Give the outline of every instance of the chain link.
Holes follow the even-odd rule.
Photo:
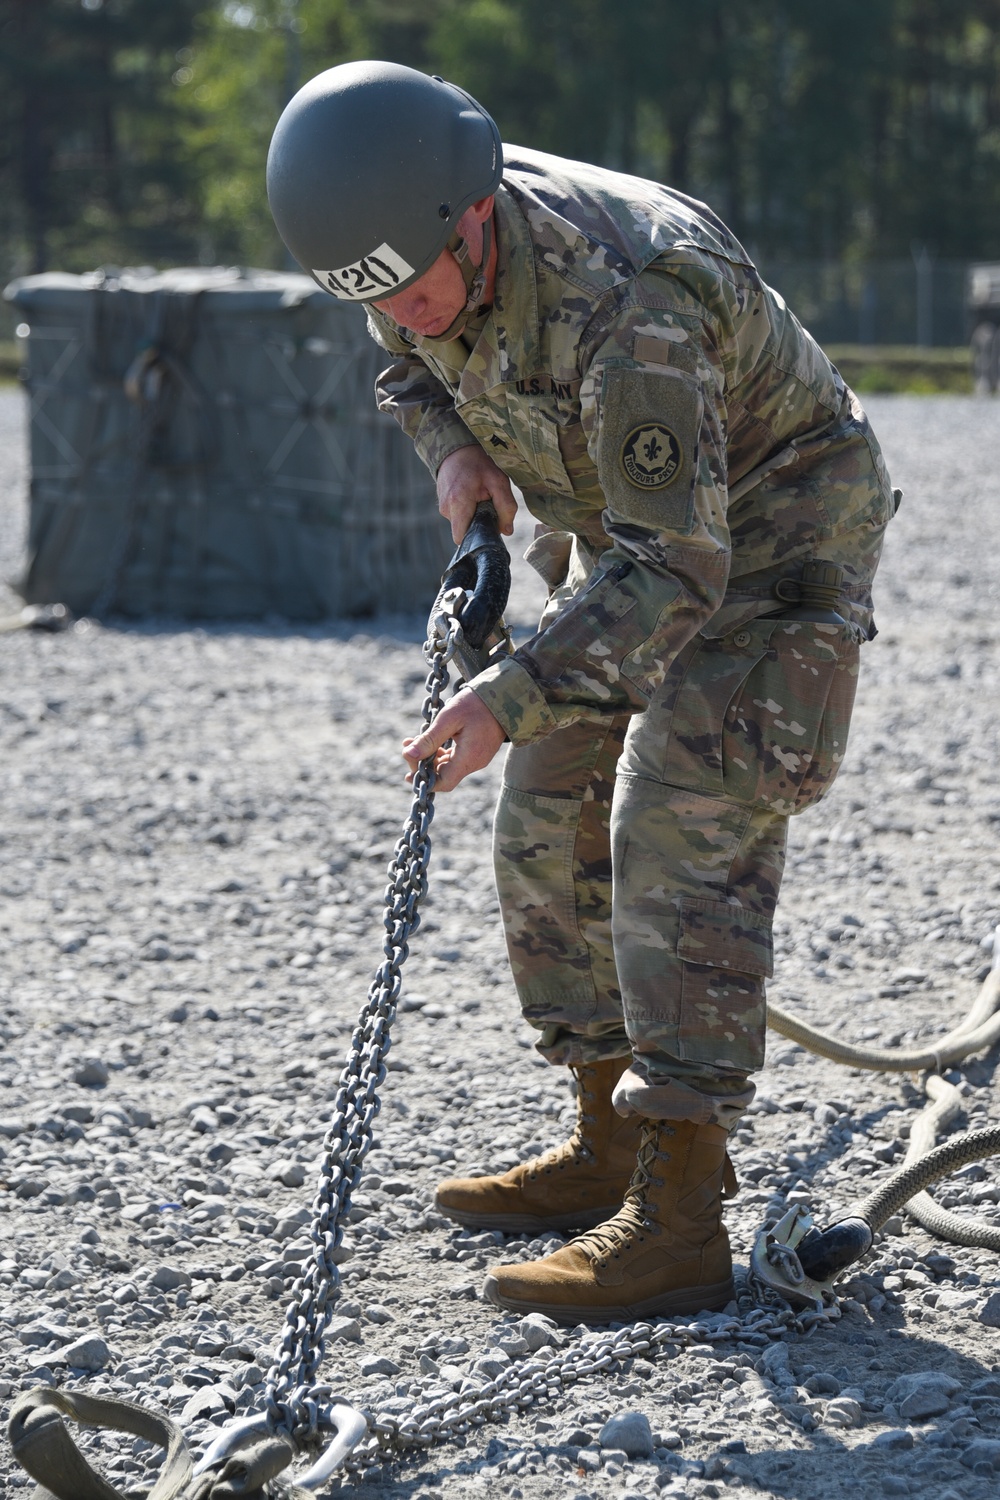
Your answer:
[[[332,1118],[325,1137],[319,1186],[313,1205],[310,1235],[314,1251],[293,1289],[285,1315],[280,1347],[265,1384],[265,1411],[272,1427],[289,1435],[296,1444],[316,1440],[319,1407],[313,1395],[340,1284],[338,1263],[352,1193],[358,1184],[380,1106],[378,1091],[386,1076],[385,1058],[391,1045],[390,1032],[401,988],[401,971],[409,951],[409,940],[420,926],[419,903],[426,893],[435,777],[432,758],[421,762],[414,773],[412,807],[388,868],[383,917],[383,959],[371,983],[365,1005],[356,1025],[335,1099]],[[456,616],[439,612],[423,651],[428,664],[422,726],[426,730],[437,716],[449,678],[448,668],[461,633]]]

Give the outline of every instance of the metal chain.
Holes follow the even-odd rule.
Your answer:
[[[360,1181],[362,1164],[371,1145],[374,1121],[380,1109],[379,1089],[386,1076],[385,1064],[409,940],[420,924],[419,901],[426,894],[435,775],[432,758],[421,762],[414,773],[412,808],[389,865],[383,917],[383,959],[371,983],[365,1005],[355,1027],[324,1142],[321,1172],[310,1231],[314,1251],[293,1289],[285,1317],[279,1353],[267,1377],[265,1391],[266,1414],[272,1427],[288,1434],[296,1444],[317,1438],[317,1375],[340,1284],[337,1262],[352,1193]],[[426,730],[438,714],[460,632],[459,620],[448,613],[437,614],[423,651],[428,665],[422,727]]]
[[[297,1446],[319,1441],[331,1389],[316,1380],[340,1284],[337,1260],[353,1190],[358,1186],[380,1105],[378,1090],[386,1076],[385,1064],[409,940],[420,924],[419,903],[426,892],[435,776],[432,760],[424,760],[414,774],[412,807],[388,869],[389,881],[385,892],[383,960],[376,972],[352,1038],[325,1141],[321,1175],[310,1230],[314,1251],[293,1289],[285,1317],[279,1353],[266,1379],[265,1413],[270,1428],[286,1433]],[[794,1310],[770,1289],[743,1272],[738,1297],[740,1316],[636,1323],[620,1329],[586,1334],[549,1355],[510,1363],[497,1377],[445,1394],[432,1394],[433,1378],[410,1384],[411,1405],[401,1410],[399,1401],[365,1411],[370,1436],[353,1451],[345,1467],[358,1472],[393,1450],[424,1447],[560,1394],[563,1388],[593,1374],[615,1368],[636,1355],[664,1352],[666,1347],[739,1338],[773,1339],[793,1328],[805,1333],[825,1315]],[[428,728],[438,713],[449,678],[448,666],[462,637],[454,604],[438,610],[423,650],[428,666],[422,726]]]
[[[375,1408],[366,1410],[371,1436],[356,1448],[344,1467],[357,1473],[396,1449],[426,1447],[527,1408],[539,1400],[555,1401],[566,1387],[593,1374],[609,1372],[635,1356],[659,1354],[696,1344],[751,1338],[756,1342],[777,1339],[790,1330],[805,1333],[840,1310],[825,1314],[796,1311],[744,1272],[739,1272],[738,1315],[701,1320],[637,1322],[616,1330],[589,1332],[547,1358],[535,1357],[513,1363],[494,1379],[422,1402],[417,1397],[409,1409],[400,1412],[398,1400],[389,1408]]]

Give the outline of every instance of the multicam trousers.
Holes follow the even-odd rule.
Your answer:
[[[740,1112],[753,1095],[747,1076],[764,1061],[765,981],[772,971],[772,925],[783,869],[788,817],[818,800],[834,780],[845,751],[858,670],[860,630],[781,617],[756,619],[718,640],[698,636],[679,654],[663,686],[640,716],[577,723],[527,747],[509,749],[495,827],[495,866],[511,964],[525,1018],[540,1031],[539,1050],[554,1063],[571,1063],[634,1053],[626,1081],[627,1105],[651,1117],[706,1119]]]

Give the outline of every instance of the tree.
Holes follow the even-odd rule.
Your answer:
[[[0,240],[11,268],[84,267],[103,261],[201,259],[281,265],[284,253],[267,214],[263,170],[272,127],[296,80],[348,59],[379,56],[442,74],[470,89],[495,115],[505,139],[657,178],[710,202],[763,260],[806,258],[852,265],[909,254],[917,243],[939,256],[986,257],[1000,252],[1000,0],[763,0],[547,0],[238,0],[0,0]]]
[[[0,115],[5,152],[0,158],[0,179],[5,189],[8,254],[27,269],[42,270],[54,260],[71,267],[92,264],[95,258],[178,254],[189,241],[191,217],[186,185],[173,150],[174,117],[172,77],[177,69],[177,52],[190,41],[198,0],[4,0],[0,8]]]

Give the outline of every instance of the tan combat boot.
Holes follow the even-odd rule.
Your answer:
[[[611,1219],[538,1262],[498,1267],[486,1280],[485,1297],[495,1305],[521,1313],[540,1312],[564,1324],[628,1321],[641,1317],[722,1309],[734,1296],[729,1240],[721,1219],[723,1186],[727,1174],[726,1130],[719,1126],[644,1121],[636,1166],[622,1209]]]
[[[613,1216],[621,1207],[635,1164],[642,1123],[640,1117],[621,1118],[610,1104],[614,1087],[630,1061],[626,1056],[572,1067],[577,1081],[577,1120],[571,1139],[528,1162],[517,1166],[501,1175],[442,1181],[436,1193],[436,1205],[441,1212],[463,1226],[537,1232],[591,1227]]]

